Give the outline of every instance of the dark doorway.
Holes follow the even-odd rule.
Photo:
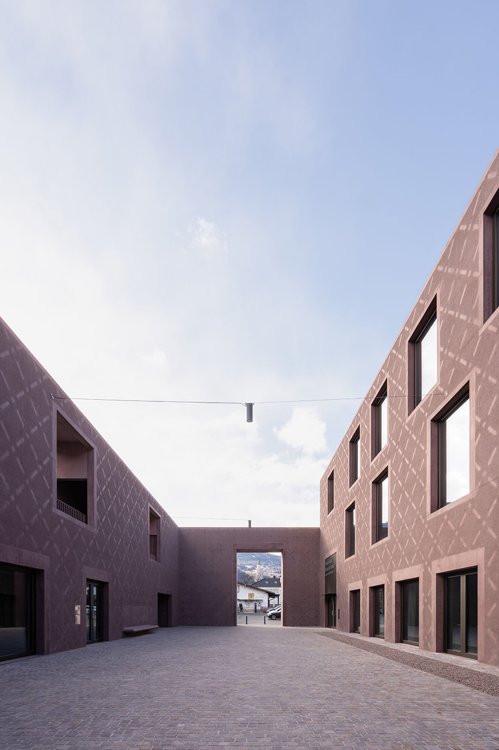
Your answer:
[[[445,615],[446,627],[446,649],[450,652],[473,657],[477,656],[477,573],[475,568],[474,570],[447,576],[446,581]]]
[[[326,596],[326,626],[330,628],[337,628],[337,621],[336,598],[336,594],[331,594]]]
[[[93,643],[103,640],[103,593],[104,585],[98,582],[87,580],[86,587],[86,637],[87,643]]]
[[[360,633],[360,590],[354,590],[350,592],[350,631],[356,633]]]
[[[171,627],[171,595],[164,594],[158,593],[158,627]]]
[[[419,645],[419,579],[404,581],[400,583],[402,614],[401,622],[402,626],[401,631],[401,641],[415,645]]]
[[[325,584],[326,606],[326,627],[336,628],[336,622],[337,618],[336,609],[336,552],[325,559]]]
[[[384,586],[378,586],[373,588],[372,592],[373,612],[373,636],[384,638],[385,630],[385,607]]]
[[[34,653],[35,635],[35,603],[34,574],[32,570],[6,565],[0,565],[0,660],[16,658]]]

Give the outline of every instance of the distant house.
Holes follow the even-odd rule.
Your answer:
[[[271,577],[265,577],[255,582],[255,586],[262,588],[272,593],[269,603],[270,606],[274,606],[280,603],[281,589],[281,581],[280,577],[273,576]]]
[[[239,583],[237,585],[237,604],[238,610],[245,613],[259,611],[266,611],[269,607],[269,600],[272,601],[273,597],[273,592],[255,586]]]

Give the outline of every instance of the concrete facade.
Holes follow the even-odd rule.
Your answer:
[[[499,243],[497,212],[499,201],[499,154],[494,160],[443,253],[331,461],[321,481],[321,584],[326,595],[324,561],[336,552],[336,587],[337,629],[352,631],[352,591],[360,591],[360,634],[373,635],[373,587],[384,586],[384,638],[389,641],[402,641],[400,590],[401,581],[419,581],[419,647],[438,652],[446,649],[446,577],[454,572],[476,570],[478,587],[478,660],[497,665],[499,661],[499,389],[499,313],[491,301],[493,242]],[[468,393],[470,414],[469,453],[470,477],[466,493],[455,500],[438,508],[439,431],[446,408],[463,389]],[[419,325],[432,305],[436,314],[438,360],[436,382],[419,404],[414,404],[414,363],[411,359]],[[388,535],[377,542],[373,536],[377,478],[389,476]],[[376,396],[387,391],[388,442],[374,455]],[[360,432],[360,477],[352,483],[352,443]],[[355,554],[349,555],[348,542],[349,509],[356,504]]]

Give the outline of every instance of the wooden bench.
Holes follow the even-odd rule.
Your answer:
[[[148,624],[144,625],[138,625],[125,627],[123,630],[123,635],[128,636],[134,636],[143,634],[153,632],[158,629],[158,625],[153,625]]]

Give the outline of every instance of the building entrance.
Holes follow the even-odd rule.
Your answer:
[[[103,583],[87,580],[86,589],[86,637],[87,643],[99,642],[103,640]]]
[[[16,658],[34,653],[35,620],[34,583],[34,572],[29,569],[0,564],[0,660]]]

